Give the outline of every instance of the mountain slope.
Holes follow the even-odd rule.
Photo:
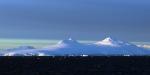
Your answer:
[[[140,47],[137,47],[137,46],[130,43],[115,39],[111,37],[108,37],[101,41],[95,43],[87,44],[83,43],[79,43],[79,42],[71,38],[64,40],[60,41],[58,44],[51,46],[50,46],[46,48],[38,49],[34,49],[34,47],[26,46],[28,47],[18,47],[21,49],[16,48],[9,50],[1,51],[0,54],[3,56],[30,56],[34,55],[39,56],[45,56],[62,55],[96,55],[94,56],[101,55],[107,55],[105,56],[109,55],[113,56],[114,55],[150,55],[150,51]]]

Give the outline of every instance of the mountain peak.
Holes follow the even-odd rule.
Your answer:
[[[78,44],[78,42],[70,37],[67,39],[63,40],[58,43],[59,44],[65,44],[69,45]]]
[[[73,40],[70,36],[68,39],[69,40],[71,40],[69,41]]]
[[[103,40],[96,43],[96,44],[101,45],[116,46],[129,45],[129,43],[125,43],[125,42],[112,37],[108,37]]]
[[[105,42],[109,42],[118,41],[116,39],[111,37],[108,37],[103,40],[101,40]]]

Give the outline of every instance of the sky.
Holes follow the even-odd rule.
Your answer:
[[[70,36],[76,39],[81,40],[99,40],[105,37],[110,36],[125,40],[132,41],[150,41],[150,1],[148,0],[0,0],[0,38],[7,38],[28,39],[62,39],[66,38]]]

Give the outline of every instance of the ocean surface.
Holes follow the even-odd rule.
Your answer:
[[[32,39],[0,39],[0,49],[15,48],[15,47],[24,46],[34,46],[36,48],[40,48],[45,47],[51,45],[55,45],[56,44],[60,41],[62,40],[46,40]],[[145,45],[150,46],[150,42],[130,42],[136,45]],[[94,43],[98,41],[91,41],[83,40],[79,40],[79,42],[84,43]]]

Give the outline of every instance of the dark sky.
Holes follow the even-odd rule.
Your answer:
[[[106,36],[112,36],[117,38],[126,40],[131,41],[150,41],[150,1],[148,0],[0,0],[0,38],[14,38],[35,39],[63,39],[69,36],[71,36],[79,40],[98,40],[103,38]]]

